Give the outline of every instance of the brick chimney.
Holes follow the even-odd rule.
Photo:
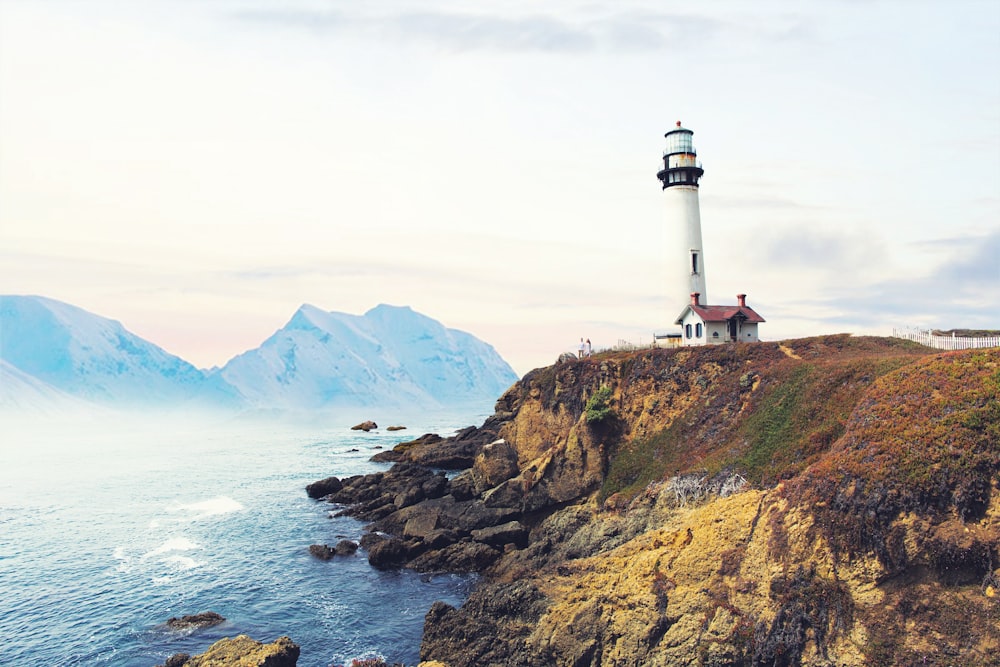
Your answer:
[[[699,301],[700,293],[696,292],[692,292],[690,296],[691,296],[691,305],[697,306],[699,305]]]
[[[746,307],[746,294],[739,294],[737,295],[738,305],[741,307]]]

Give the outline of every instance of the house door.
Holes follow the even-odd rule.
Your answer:
[[[738,337],[738,320],[735,318],[733,318],[728,321],[729,327],[729,333],[731,341],[736,341]]]

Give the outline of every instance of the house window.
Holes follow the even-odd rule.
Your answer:
[[[695,333],[696,338],[701,338],[702,336],[702,324],[697,322],[696,327],[696,335]]]
[[[699,274],[698,263],[698,252],[692,252],[691,255],[692,274]]]
[[[685,330],[686,338],[690,339],[692,336],[692,327],[690,323],[685,326]]]
[[[719,337],[719,333],[718,331],[714,331],[712,335],[713,338],[717,338]]]

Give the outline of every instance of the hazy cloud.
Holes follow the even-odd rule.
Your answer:
[[[716,35],[725,25],[722,21],[704,16],[643,12],[618,12],[586,17],[565,12],[563,16],[546,13],[500,15],[438,10],[389,13],[378,15],[352,14],[335,10],[300,7],[237,12],[234,16],[242,20],[328,32],[352,32],[373,37],[408,40],[456,51],[473,51],[575,53],[603,50],[622,51],[644,51],[703,43]]]
[[[827,209],[823,206],[807,204],[797,201],[777,196],[769,197],[740,197],[712,194],[703,197],[703,201],[708,202],[715,206],[726,209],[751,209],[784,210],[816,211]]]
[[[1000,321],[995,310],[983,307],[988,304],[1000,304],[1000,230],[982,237],[936,241],[935,248],[952,247],[953,251],[950,258],[924,277],[891,279],[848,293],[834,293],[819,300],[845,315],[828,320],[872,325],[894,320],[918,318],[920,322],[900,321],[895,323],[948,327],[1000,327]]]
[[[869,236],[850,235],[843,230],[835,232],[804,228],[780,230],[763,239],[761,244],[765,259],[768,264],[798,267],[823,267],[838,273],[862,271],[866,264],[879,261],[884,252],[884,244]]]

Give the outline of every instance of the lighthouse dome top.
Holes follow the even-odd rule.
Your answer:
[[[670,136],[671,134],[680,133],[693,134],[692,130],[682,127],[681,121],[677,120],[676,123],[676,127],[667,132],[664,136]]]

